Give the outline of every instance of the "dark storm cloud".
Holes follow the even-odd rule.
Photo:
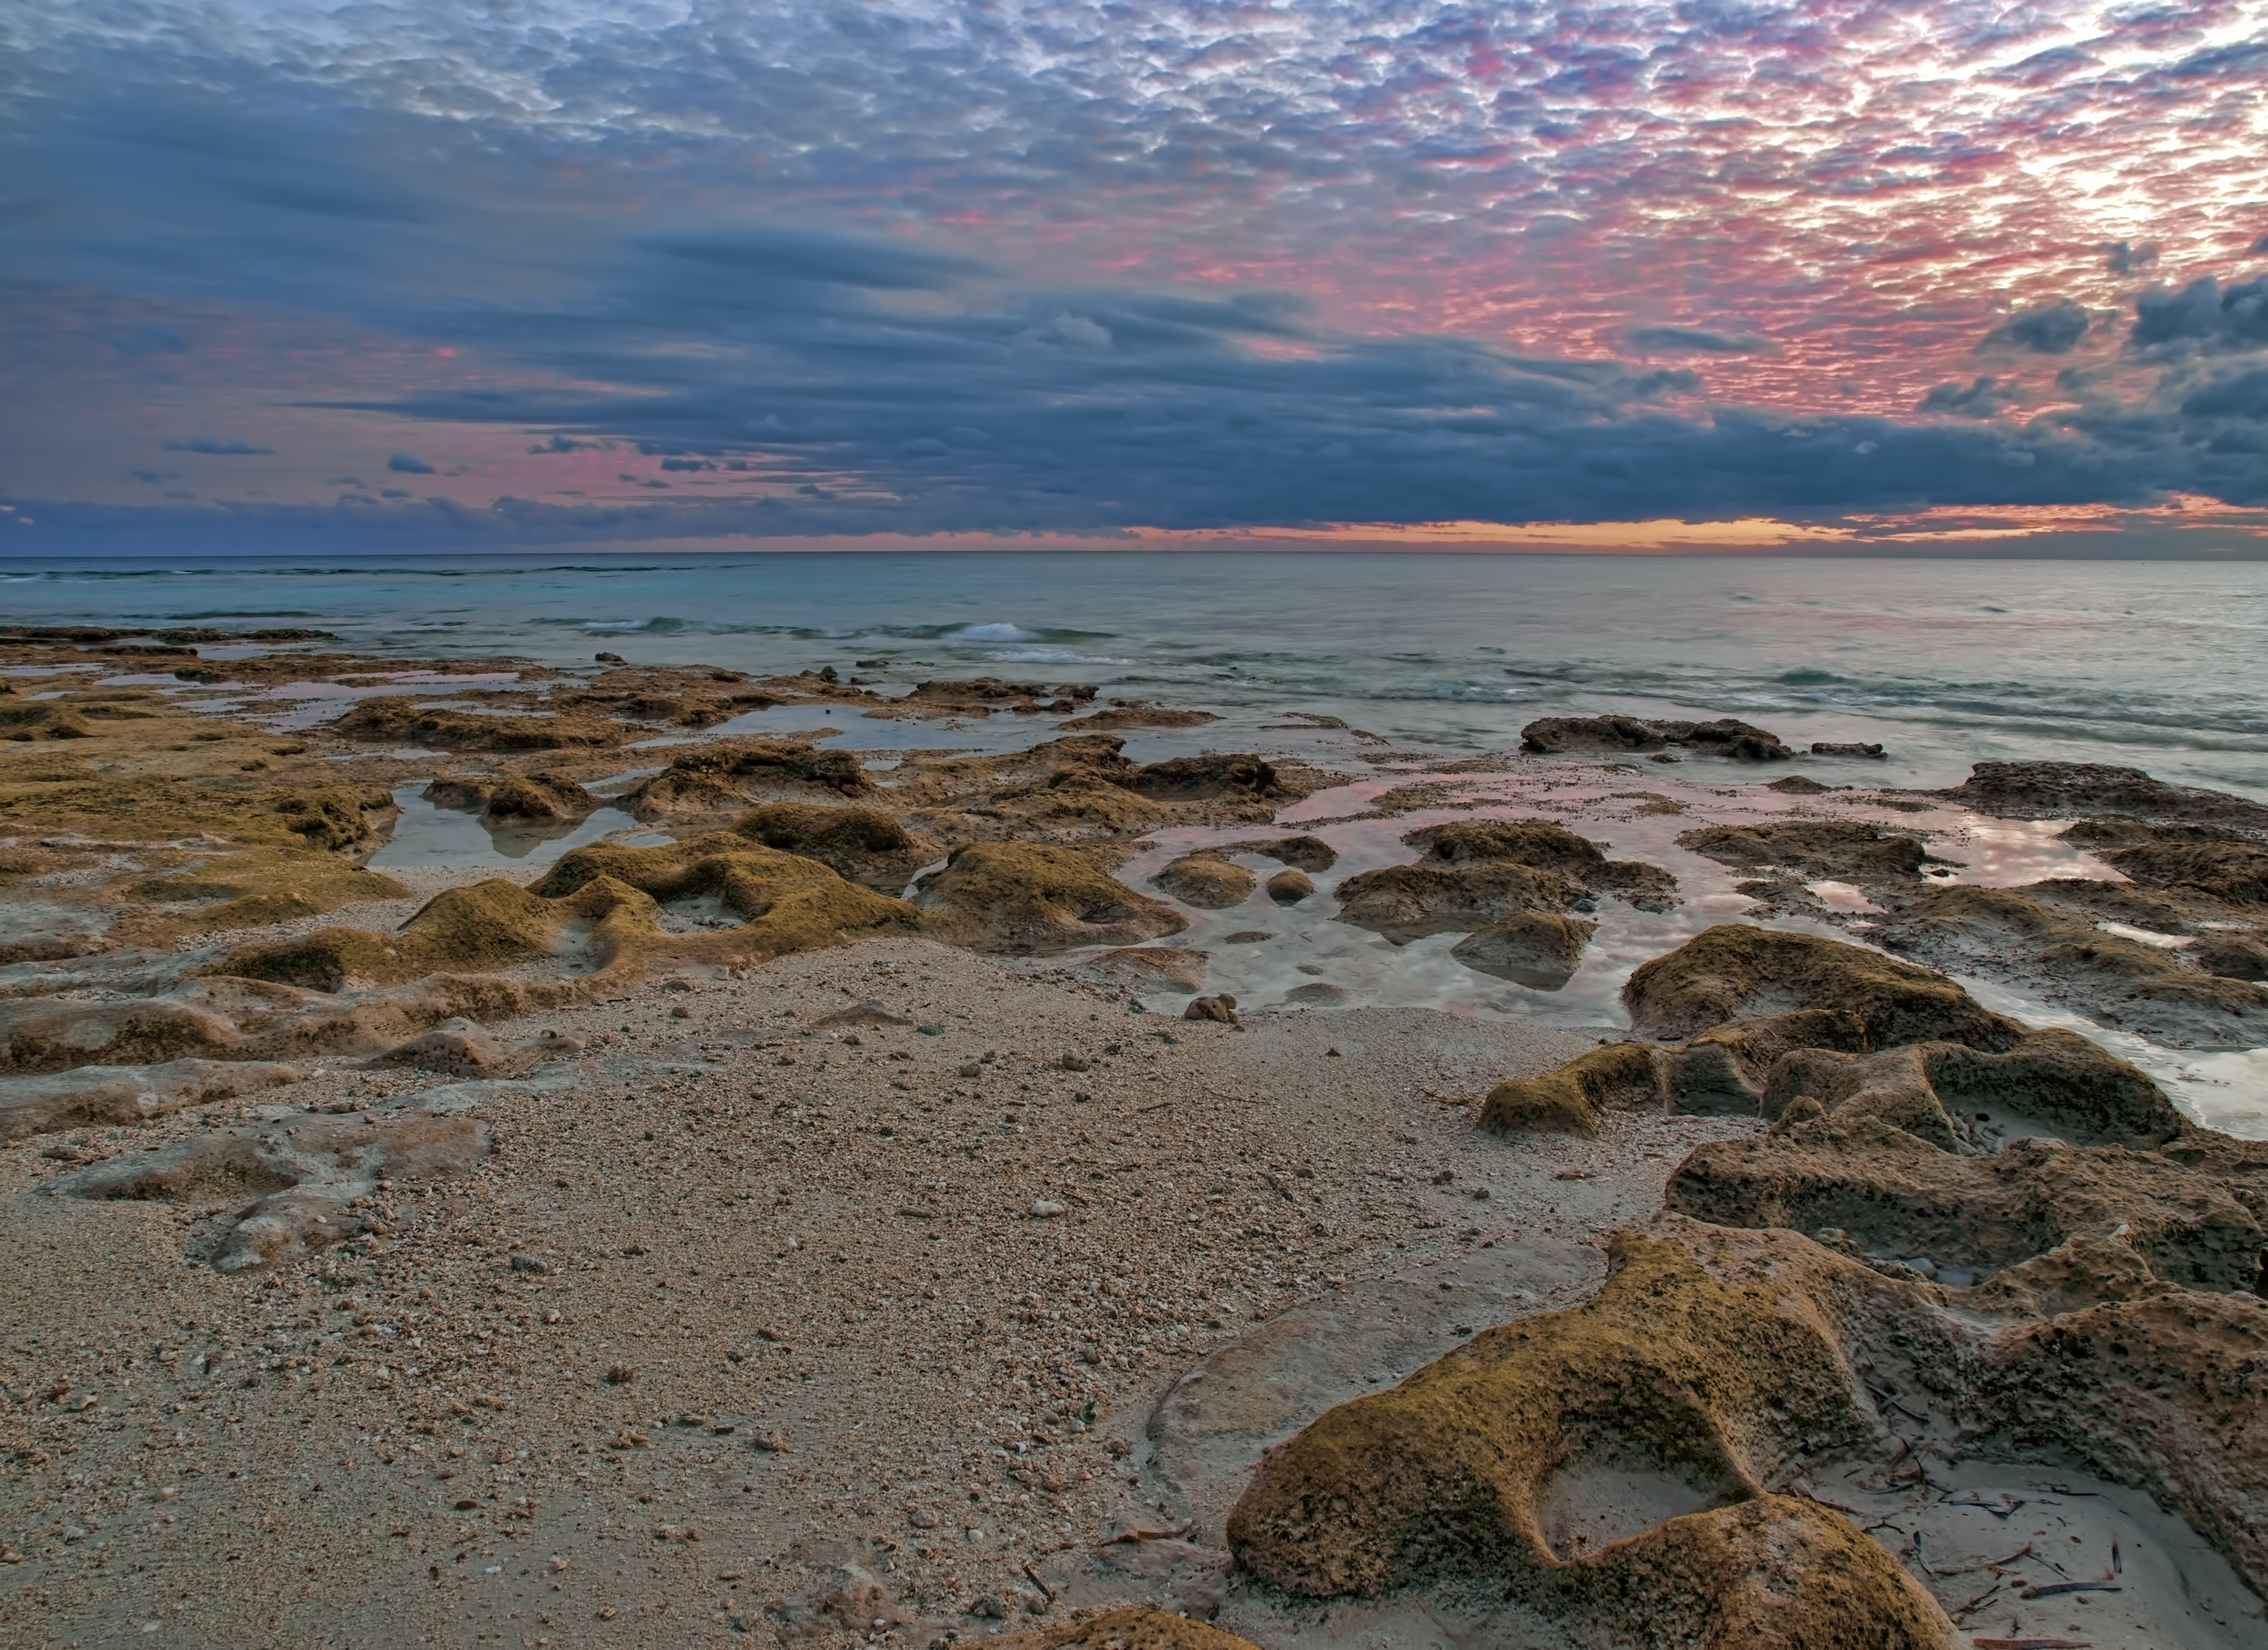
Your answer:
[[[387,467],[390,472],[415,474],[435,474],[435,466],[415,455],[404,452],[395,452],[387,458]]]
[[[2086,336],[2092,322],[2086,308],[2068,299],[2062,299],[2021,312],[1989,332],[1979,347],[2007,346],[2040,354],[2067,354]]]
[[[2176,343],[2195,343],[2210,348],[2250,350],[2268,348],[2268,275],[2222,290],[2215,278],[2207,275],[2177,290],[2161,288],[2141,294],[2137,302],[2137,319],[2129,341],[2137,349]]]
[[[165,451],[185,452],[212,456],[247,456],[273,454],[273,448],[234,440],[226,441],[206,437],[199,437],[180,441],[169,441],[164,444]]]

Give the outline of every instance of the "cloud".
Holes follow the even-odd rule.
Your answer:
[[[2159,243],[2152,242],[2136,247],[2124,241],[2104,245],[2102,249],[2107,253],[2106,267],[2111,274],[2125,275],[2155,264],[2159,259],[2161,249]]]
[[[2070,299],[2058,299],[2050,304],[2022,312],[1992,330],[1980,343],[1979,349],[1997,346],[2008,346],[2041,354],[2068,354],[2089,331],[2091,318],[2086,309]]]
[[[1767,339],[1752,333],[1728,334],[1693,327],[1666,326],[1634,326],[1626,330],[1625,337],[1630,348],[1644,352],[1691,351],[1724,355],[1776,354],[1778,347]]]
[[[1992,376],[1980,375],[1967,387],[1953,382],[1941,383],[1933,387],[1918,404],[1917,410],[1926,414],[1939,413],[1965,417],[1987,418],[1995,416],[2010,393]]]
[[[510,458],[520,492],[604,480],[526,456],[631,447],[698,482],[630,502],[358,506],[355,532],[477,543],[621,535],[1057,531],[1351,519],[1587,519],[1975,502],[2141,502],[2176,489],[2252,499],[2268,488],[2243,354],[2261,347],[2248,286],[2144,295],[2120,369],[2061,410],[2020,421],[2010,382],[1971,376],[1987,291],[2018,311],[1992,334],[2009,348],[2099,363],[2116,346],[2086,319],[2124,300],[2154,248],[2117,243],[2074,275],[2071,250],[2102,245],[2071,182],[2112,161],[2167,246],[2197,246],[2217,196],[2199,187],[2182,121],[2248,87],[2253,62],[2120,11],[2070,50],[2060,12],[1988,8],[1859,31],[1813,7],[1452,9],[1387,0],[1131,10],[1038,0],[1005,11],[901,3],[630,11],[586,4],[204,8],[148,0],[134,26],[89,24],[85,5],[24,0],[11,21],[24,93],[0,138],[9,226],[0,276],[55,298],[116,382],[108,389],[60,354],[26,394],[95,450],[138,400],[120,339],[148,344],[223,428],[255,403],[406,448],[387,467],[472,488],[505,466],[460,466],[461,443]],[[335,518],[306,501],[184,513],[292,532]],[[1630,321],[1672,312],[1762,319],[1774,336]],[[195,351],[131,330],[153,312]],[[1917,88],[1852,111],[1853,86]],[[1982,229],[1964,190],[1997,203]]]
[[[164,444],[164,451],[187,452],[215,456],[244,456],[273,454],[274,450],[270,447],[238,441],[224,441],[210,438],[199,437],[183,441],[169,441]]]
[[[2255,368],[2214,380],[2188,395],[2181,407],[2184,414],[2198,419],[2236,420],[2263,427],[2251,434],[2255,440],[2268,445],[2268,368]]]
[[[2268,275],[2222,290],[2213,276],[2198,277],[2177,290],[2161,287],[2142,293],[2137,299],[2137,319],[2129,341],[2136,349],[2188,342],[2215,349],[2256,349],[2268,348]]]

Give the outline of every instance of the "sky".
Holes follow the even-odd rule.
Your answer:
[[[1433,548],[2268,556],[2268,0],[1448,4],[1394,0],[1203,4],[400,0],[289,4],[248,0],[11,0],[0,18],[0,554],[621,546],[1397,545]]]

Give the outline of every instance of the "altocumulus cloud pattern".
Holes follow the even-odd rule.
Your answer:
[[[11,427],[0,484],[50,546],[324,531],[368,543],[1240,527],[1342,522],[1615,520],[2213,501],[2268,505],[2267,5],[1457,5],[128,4],[19,3],[0,22],[11,62],[0,158]]]

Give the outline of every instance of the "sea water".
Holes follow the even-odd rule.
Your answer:
[[[887,659],[866,675],[984,674],[1098,684],[1109,694],[1337,715],[1393,739],[1500,748],[1535,715],[1597,710],[1755,719],[1793,741],[1866,739],[1889,745],[1900,782],[1955,781],[1977,759],[2032,757],[2139,765],[2161,777],[2268,798],[2268,565],[1329,554],[1010,553],[235,559],[52,564],[0,559],[0,610],[10,622],[323,627],[352,650],[439,659],[513,654],[564,665],[610,649],[641,664],[711,663],[761,673]]]

